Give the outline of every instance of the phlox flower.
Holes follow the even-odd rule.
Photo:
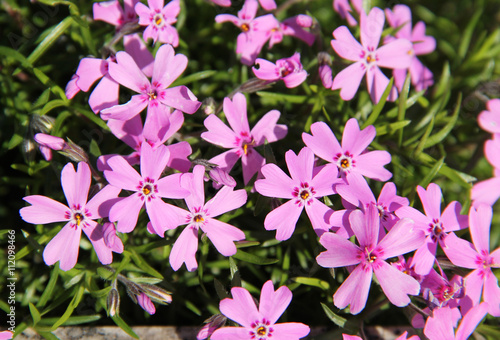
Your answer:
[[[487,110],[483,110],[478,117],[478,123],[480,127],[484,130],[493,134],[497,134],[500,133],[500,99],[490,99],[486,104]]]
[[[489,248],[490,228],[493,214],[491,206],[483,204],[476,207],[471,207],[469,214],[469,227],[473,243],[473,245],[467,241],[457,237],[453,232],[444,241],[445,246],[443,249],[446,255],[454,265],[473,270],[465,277],[465,294],[471,301],[473,305],[478,305],[481,297],[489,304],[488,313],[496,317],[500,317],[500,290],[496,276],[492,273],[492,268],[500,268],[500,248],[490,253]]]
[[[144,205],[150,220],[148,227],[154,230],[158,235],[163,236],[165,230],[173,228],[170,216],[172,206],[164,202],[161,198],[183,198],[190,193],[180,186],[180,174],[174,174],[161,178],[160,177],[168,162],[171,153],[165,146],[161,145],[154,149],[147,143],[141,143],[140,174],[121,156],[115,156],[109,159],[107,163],[111,170],[104,170],[104,176],[112,186],[134,192],[129,196],[124,198],[114,204],[110,211],[109,216],[110,221],[117,222],[117,231],[126,233],[131,232],[136,226],[139,213]]]
[[[416,56],[421,55],[428,54],[435,50],[436,42],[433,37],[425,35],[425,23],[420,21],[412,28],[411,9],[405,5],[395,5],[393,11],[385,9],[387,20],[389,25],[398,30],[394,36],[387,36],[384,41],[388,43],[397,38],[403,38],[408,40],[413,44],[413,48],[410,52],[413,56],[411,63],[408,69],[410,73],[411,81],[417,91],[424,90],[433,84],[433,74],[428,68],[424,66]],[[393,71],[395,85],[401,92],[407,73],[407,69],[401,69],[395,68]]]
[[[204,177],[205,171],[203,165],[195,165],[192,174],[188,173],[183,175],[181,182],[182,188],[188,188],[190,195],[184,199],[189,211],[176,207],[172,206],[173,210],[166,218],[173,222],[174,227],[183,224],[187,224],[173,245],[169,258],[170,263],[173,269],[177,270],[185,263],[188,271],[194,271],[197,267],[197,262],[195,256],[198,246],[198,230],[201,229],[212,242],[218,251],[225,256],[233,256],[237,251],[234,241],[239,241],[245,239],[245,234],[239,229],[233,226],[215,219],[215,217],[240,207],[246,203],[247,195],[244,189],[238,190],[225,186],[220,189],[214,197],[205,203]]]
[[[0,340],[9,340],[13,338],[14,333],[11,331],[7,330],[5,331],[1,331],[0,334]]]
[[[67,147],[67,143],[62,138],[43,133],[38,133],[34,135],[34,139],[39,145],[40,150],[45,159],[49,162],[52,158],[52,150],[59,151],[64,149]]]
[[[123,0],[123,9],[118,0],[113,0],[111,1],[107,1],[95,3],[93,5],[93,19],[103,21],[115,26],[119,29],[121,27],[127,23],[137,21],[137,15],[135,11],[134,7],[139,0]]]
[[[404,206],[409,206],[409,199],[396,195],[396,187],[394,183],[388,182],[384,185],[377,200],[363,176],[355,175],[349,178],[349,183],[343,183],[336,186],[336,191],[343,199],[364,211],[369,205],[374,205],[378,210],[381,224],[385,229],[390,230],[392,226],[400,219],[395,215],[395,211]]]
[[[277,26],[271,29],[269,41],[269,48],[282,41],[284,36],[292,36],[299,39],[303,41],[310,46],[314,43],[316,36],[304,28],[311,28],[313,24],[313,18],[307,15],[301,14],[296,16],[288,18],[281,22],[279,22]]]
[[[147,106],[147,114],[143,134],[149,140],[159,140],[161,132],[168,126],[171,108],[177,109],[183,112],[193,114],[201,104],[190,90],[185,86],[179,86],[168,88],[180,75],[185,70],[188,61],[186,56],[179,54],[175,55],[172,45],[165,44],[158,49],[155,59],[153,68],[152,81],[150,82],[146,76],[140,69],[132,57],[128,53],[121,51],[116,54],[116,63],[109,63],[109,73],[116,82],[140,94],[133,95],[128,103],[107,108],[101,112],[103,118],[108,119],[128,120],[137,115]]]
[[[276,164],[266,164],[261,171],[265,178],[255,181],[255,190],[264,196],[291,199],[270,212],[266,217],[264,223],[266,230],[277,230],[276,239],[280,241],[290,239],[301,213],[305,209],[308,216],[317,234],[321,234],[329,230],[328,215],[331,209],[317,199],[334,193],[333,185],[338,182],[336,166],[329,164],[318,170],[314,168],[314,154],[309,148],[305,147],[296,155],[292,150],[286,151],[285,158],[291,177],[287,176]]]
[[[350,173],[356,173],[380,181],[388,181],[393,175],[383,166],[391,161],[391,155],[386,151],[377,150],[373,151],[366,151],[368,145],[372,142],[376,134],[375,126],[369,126],[362,130],[360,130],[357,120],[353,117],[347,121],[343,133],[341,146],[333,133],[326,123],[322,122],[317,122],[312,124],[310,129],[312,134],[303,133],[302,138],[305,144],[319,157],[338,166],[339,173],[343,178],[348,180]]]
[[[272,29],[279,26],[279,23],[275,17],[271,14],[269,14],[256,18],[258,7],[257,0],[246,0],[242,8],[238,13],[238,16],[227,14],[220,14],[215,17],[216,23],[231,22],[235,25],[240,28],[242,32],[238,35],[237,40],[236,53],[241,54],[241,62],[246,65],[252,65],[262,48],[270,37]]]
[[[108,120],[107,124],[111,131],[115,136],[134,149],[135,151],[124,157],[131,165],[139,164],[140,160],[141,150],[142,143],[149,143],[154,149],[159,146],[162,145],[180,129],[184,121],[183,115],[179,110],[174,110],[169,119],[169,124],[165,127],[164,132],[160,130],[159,139],[154,141],[147,140],[143,133],[142,119],[139,115],[135,116],[129,120],[125,121],[112,119]],[[187,172],[191,166],[191,163],[187,157],[193,152],[188,142],[184,141],[166,145],[166,147],[169,151],[170,155],[168,159],[167,166],[176,170],[183,172]],[[100,171],[111,170],[106,161],[117,154],[101,155],[97,161],[97,167]]]
[[[102,110],[118,104],[118,98],[119,84],[109,75],[109,64],[115,62],[115,57],[111,56],[106,59],[87,57],[81,60],[75,74],[67,85],[65,92],[68,99],[72,99],[79,91],[88,92],[90,88],[97,80],[101,79],[92,92],[89,98],[89,104],[93,112],[97,114]],[[147,49],[144,43],[137,34],[124,36],[124,43],[125,51],[130,54],[141,70],[146,74],[150,76],[152,73],[152,69],[154,58]]]
[[[201,134],[203,139],[213,144],[218,145],[229,150],[209,160],[210,163],[217,164],[223,170],[227,172],[231,170],[238,159],[241,158],[242,162],[243,177],[245,185],[249,182],[254,175],[260,170],[265,163],[265,159],[255,149],[255,147],[262,145],[267,141],[269,143],[285,138],[287,131],[286,125],[276,124],[280,116],[280,112],[276,110],[272,110],[267,113],[256,123],[254,127],[250,130],[247,116],[247,104],[245,96],[240,93],[236,93],[232,99],[225,97],[223,104],[223,110],[227,120],[231,128],[224,124],[221,119],[214,115],[210,115],[205,119],[204,124],[208,131]]]
[[[481,303],[481,304],[469,310],[462,320],[455,333],[454,330],[454,319],[452,315],[452,309],[448,307],[439,308],[434,310],[432,316],[428,318],[424,330],[425,336],[432,340],[467,340],[474,331],[477,326],[485,316],[488,310],[488,303]]]
[[[223,327],[216,330],[211,337],[212,340],[246,339],[251,340],[264,340],[281,339],[294,340],[302,338],[308,335],[310,331],[310,327],[302,323],[291,322],[283,323],[276,323],[291,302],[292,294],[288,287],[283,286],[274,291],[273,283],[269,280],[263,285],[260,297],[258,308],[249,292],[245,289],[241,287],[232,287],[231,292],[232,298],[226,298],[220,302],[220,310],[224,315],[242,326],[243,327]]]
[[[325,52],[320,52],[317,57],[318,61],[318,72],[323,86],[328,89],[332,86],[333,82],[333,78],[331,66],[331,58],[329,54]]]
[[[154,303],[151,300],[144,292],[142,292],[136,297],[137,301],[137,302],[141,307],[143,309],[151,315],[155,314],[156,310]]]
[[[467,225],[467,215],[460,215],[461,205],[459,202],[455,201],[449,203],[442,213],[440,208],[442,196],[441,189],[437,184],[430,183],[426,189],[420,186],[416,188],[424,209],[425,215],[416,209],[408,206],[402,207],[396,211],[396,215],[400,218],[412,218],[415,222],[415,227],[423,231],[426,236],[425,242],[416,252],[413,259],[416,274],[425,275],[429,273],[434,265],[437,247],[438,244],[444,246],[443,242],[449,232],[465,228]]]
[[[440,276],[433,268],[423,279],[421,283],[422,295],[432,309],[448,306],[451,308],[455,308],[459,307],[461,298],[463,298],[465,290],[464,287],[464,281],[462,277],[455,274],[452,279],[449,281],[443,272]]]
[[[380,9],[375,7],[370,12],[368,16],[362,11],[360,17],[361,44],[353,37],[346,26],[342,26],[336,29],[333,33],[335,39],[331,41],[331,45],[338,55],[345,59],[355,61],[355,62],[337,74],[333,81],[332,90],[340,89],[340,95],[343,100],[351,100],[354,96],[358,89],[363,76],[366,74],[368,92],[375,103],[380,100],[384,91],[389,84],[389,80],[382,72],[379,67],[395,69],[405,69],[409,67],[413,57],[412,52],[412,43],[406,39],[397,39],[383,46],[378,47],[385,20],[384,12]],[[397,97],[397,92],[394,87],[389,95],[388,100],[394,101]]]
[[[351,13],[353,9],[359,15],[363,10],[363,0],[350,0],[351,6],[348,0],[333,0],[333,9],[340,15],[342,19],[346,19],[350,26],[357,26],[357,21]]]
[[[204,321],[204,326],[198,331],[196,340],[203,340],[208,338],[212,335],[215,330],[219,328],[224,326],[226,323],[227,319],[224,315],[220,314],[216,314],[211,316],[211,317]]]
[[[396,340],[420,340],[420,338],[416,335],[410,336],[408,339],[408,333],[406,330],[405,332],[395,339]],[[343,338],[343,340],[363,340],[361,337],[352,335],[344,334],[342,334]]]
[[[80,162],[76,172],[72,163],[66,164],[61,173],[61,181],[64,194],[68,202],[68,206],[47,197],[39,195],[26,196],[23,199],[32,205],[20,209],[21,218],[29,223],[42,224],[67,221],[66,225],[58,233],[46,246],[43,253],[44,260],[47,265],[51,265],[60,260],[60,268],[65,271],[72,269],[77,261],[82,229],[91,242],[101,263],[108,264],[112,262],[112,250],[106,246],[103,236],[102,226],[95,221],[108,216],[110,208],[116,200],[120,190],[110,185],[103,188],[87,202],[88,195],[91,182],[91,172],[87,163]]]
[[[117,236],[116,232],[116,228],[114,224],[115,223],[107,222],[103,224],[102,231],[104,241],[107,247],[118,253],[122,253],[124,249],[123,243],[121,239]]]
[[[170,44],[174,47],[177,47],[179,43],[179,38],[177,30],[172,25],[177,22],[177,17],[180,11],[180,4],[179,0],[172,0],[164,6],[164,0],[148,0],[148,7],[140,2],[135,5],[135,10],[139,17],[139,25],[143,26],[147,26],[143,34],[144,41],[147,41],[150,37],[155,42],[158,40],[163,43]]]
[[[259,58],[255,60],[256,66],[252,67],[252,70],[257,78],[270,81],[274,81],[283,80],[287,88],[292,88],[301,84],[307,77],[307,72],[304,70],[300,61],[300,53],[296,53],[291,57],[277,60],[275,64],[267,60]]]
[[[471,197],[475,206],[479,204],[487,204],[492,206],[500,197],[500,134],[494,134],[493,139],[485,141],[484,150],[485,156],[488,161],[494,168],[493,173],[493,177],[474,184],[471,191]]]
[[[373,273],[377,278],[383,291],[391,303],[399,307],[405,306],[410,303],[409,295],[417,295],[421,289],[417,280],[388,264],[385,260],[412,251],[420,246],[424,240],[423,232],[414,228],[411,219],[403,219],[397,222],[383,239],[379,241],[380,219],[376,207],[371,204],[364,213],[358,209],[349,215],[350,226],[359,242],[359,246],[342,237],[330,232],[322,234],[320,242],[327,250],[319,254],[316,259],[319,265],[328,268],[333,268],[357,265],[348,277],[337,290],[333,297],[335,306],[342,309],[350,305],[351,314],[357,314],[364,309],[367,300]]]

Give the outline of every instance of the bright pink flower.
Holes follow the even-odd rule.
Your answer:
[[[342,19],[346,19],[350,26],[357,26],[357,20],[352,16],[352,10],[354,9],[358,16],[363,11],[362,0],[350,0],[351,4],[350,6],[348,0],[333,0],[333,9],[340,15]],[[352,4],[352,9],[351,7]]]
[[[486,158],[494,168],[493,177],[483,181],[474,184],[471,191],[471,197],[475,206],[479,204],[487,204],[491,206],[500,198],[500,134],[494,134],[493,139],[485,141],[484,152]]]
[[[225,316],[244,327],[223,327],[216,330],[211,336],[211,340],[242,339],[264,340],[281,339],[294,340],[302,338],[308,335],[310,331],[309,327],[302,323],[291,322],[275,324],[291,302],[292,294],[288,287],[283,286],[274,291],[273,283],[269,280],[263,285],[258,309],[249,291],[241,287],[232,287],[231,292],[232,298],[226,298],[220,302],[220,310]]]
[[[388,24],[392,27],[398,29],[394,37],[388,35],[384,40],[386,44],[397,38],[403,38],[412,42],[413,48],[410,52],[413,57],[410,65],[408,69],[409,70],[412,83],[417,91],[423,90],[434,84],[432,72],[420,62],[416,56],[421,55],[428,54],[435,50],[436,42],[433,37],[425,35],[425,25],[422,21],[418,22],[412,30],[411,9],[405,5],[395,5],[393,11],[385,8]],[[407,73],[407,69],[400,69],[398,68],[393,71],[395,85],[401,92]]]
[[[500,133],[500,99],[490,99],[486,104],[487,110],[484,110],[479,114],[478,119],[479,126],[484,130],[493,134],[497,134]]]
[[[379,67],[395,69],[405,69],[409,67],[413,57],[410,52],[412,51],[412,43],[406,39],[397,39],[379,48],[379,43],[385,20],[384,12],[380,9],[375,7],[370,12],[368,16],[362,12],[360,17],[361,37],[361,44],[353,37],[346,26],[342,26],[336,29],[333,33],[335,39],[330,42],[332,46],[339,56],[345,59],[351,60],[356,62],[337,74],[333,81],[332,90],[341,89],[340,95],[343,100],[351,100],[354,96],[358,89],[363,76],[366,74],[368,91],[373,101],[378,102],[389,83],[389,79],[383,74]],[[395,100],[397,97],[397,92],[394,87],[389,95],[388,100]]]
[[[102,231],[104,241],[107,247],[118,253],[122,253],[124,249],[123,243],[121,239],[116,235],[116,228],[114,224],[115,223],[107,222],[103,224]]]
[[[67,85],[66,90],[66,95],[68,99],[72,99],[79,91],[88,92],[90,88],[97,80],[101,80],[94,89],[89,98],[89,104],[94,113],[98,113],[102,110],[118,104],[118,98],[119,84],[109,75],[109,64],[115,61],[114,55],[105,60],[97,58],[88,57],[81,60],[77,69],[76,73]],[[152,74],[153,57],[137,34],[124,36],[124,41],[125,51],[130,54],[142,71],[148,75]]]
[[[220,14],[215,17],[216,23],[231,22],[242,30],[237,39],[236,53],[241,54],[241,62],[246,65],[252,65],[262,48],[270,37],[272,29],[278,27],[279,23],[271,13],[257,18],[255,18],[258,8],[257,0],[246,0],[244,5],[238,13],[238,17],[228,14]]]
[[[13,338],[14,333],[8,330],[4,331],[1,331],[0,334],[0,340],[9,340]]]
[[[93,20],[100,20],[108,23],[112,25],[117,26],[117,29],[129,22],[137,22],[137,16],[134,7],[139,0],[123,0],[124,5],[123,9],[118,0],[113,0],[111,1],[107,1],[95,3],[93,5]]]
[[[467,340],[477,326],[485,316],[488,310],[488,303],[482,303],[470,310],[463,318],[455,334],[452,312],[452,309],[448,307],[439,308],[434,310],[432,316],[428,318],[424,330],[424,334],[431,340]]]
[[[142,120],[139,114],[126,121],[112,119],[108,120],[107,124],[111,131],[115,136],[134,149],[135,151],[124,157],[131,165],[139,164],[141,147],[144,142],[149,143],[154,149],[163,144],[177,132],[181,127],[184,121],[183,115],[179,110],[174,110],[169,119],[169,123],[164,129],[160,129],[159,134],[160,139],[153,141],[147,140],[143,133]],[[167,166],[182,172],[187,172],[191,166],[191,161],[187,158],[192,152],[191,146],[185,141],[180,142],[167,145],[166,146],[170,153]],[[117,155],[115,154],[100,156],[97,161],[97,167],[100,171],[111,170],[107,164],[108,159]]]
[[[204,140],[230,150],[212,158],[209,162],[216,164],[223,170],[227,172],[231,170],[238,159],[242,159],[243,176],[245,185],[249,182],[254,175],[260,170],[265,163],[265,159],[255,150],[255,147],[262,145],[266,142],[270,143],[284,138],[287,132],[286,125],[276,124],[280,116],[280,112],[276,110],[270,111],[261,118],[251,130],[248,123],[246,98],[243,94],[238,93],[234,95],[232,102],[230,98],[224,98],[223,109],[231,129],[226,125],[215,115],[211,115],[205,119],[204,124],[208,131],[201,134],[201,136]]]
[[[469,214],[469,226],[473,244],[465,240],[459,238],[453,233],[447,236],[444,242],[445,246],[443,250],[452,263],[457,266],[474,270],[465,277],[465,295],[471,299],[473,305],[479,304],[482,291],[483,301],[488,302],[489,306],[488,313],[496,317],[500,317],[500,290],[496,276],[492,273],[492,268],[500,268],[500,248],[490,253],[489,247],[490,228],[493,214],[491,206],[481,204],[477,208],[471,207]]]
[[[82,229],[91,242],[101,263],[108,264],[112,262],[112,250],[106,246],[103,236],[101,225],[93,220],[107,217],[111,206],[116,200],[120,190],[108,185],[101,190],[87,202],[88,194],[91,182],[91,173],[88,164],[80,162],[76,173],[72,163],[68,163],[61,172],[61,181],[64,193],[68,202],[68,206],[44,196],[34,195],[24,197],[25,201],[32,205],[20,210],[21,217],[28,223],[43,224],[65,221],[69,221],[47,245],[43,253],[44,260],[47,265],[51,265],[60,260],[60,268],[65,271],[73,268],[77,261]]]
[[[143,33],[143,37],[146,42],[151,37],[155,43],[158,40],[163,43],[170,44],[174,47],[178,47],[179,39],[178,32],[172,25],[177,22],[177,17],[180,11],[180,4],[179,0],[172,0],[164,6],[164,0],[148,0],[148,7],[141,3],[137,3],[135,6],[135,10],[139,17],[139,25],[143,26],[147,26]]]
[[[320,237],[320,242],[327,250],[318,255],[316,259],[319,265],[328,268],[333,268],[357,265],[346,280],[341,285],[333,297],[335,306],[342,309],[350,305],[351,314],[357,314],[364,309],[367,300],[373,273],[377,278],[383,291],[391,303],[399,307],[405,306],[410,303],[409,295],[417,295],[421,289],[417,280],[410,276],[403,273],[387,263],[387,259],[410,252],[419,247],[424,242],[424,233],[414,228],[411,219],[403,219],[396,223],[384,238],[379,242],[380,219],[378,215],[378,210],[371,204],[364,214],[360,209],[353,212],[349,215],[350,225],[358,241],[359,246],[333,233],[325,233]]]
[[[231,5],[231,0],[209,0],[212,2],[217,5],[224,7],[230,7]]]
[[[49,162],[52,158],[52,150],[58,151],[62,150],[67,147],[67,143],[62,138],[50,135],[43,133],[37,133],[34,137],[34,139],[39,145],[40,150],[45,159]]]
[[[198,246],[198,230],[201,229],[212,242],[218,251],[225,256],[233,256],[237,251],[234,241],[239,241],[245,239],[245,234],[239,229],[233,226],[215,219],[215,217],[240,207],[246,203],[247,195],[244,189],[234,191],[231,187],[223,186],[212,199],[205,203],[204,177],[205,169],[202,165],[196,165],[193,170],[192,174],[188,173],[183,175],[181,184],[184,188],[188,188],[191,194],[184,199],[189,211],[176,207],[172,206],[174,210],[166,217],[175,226],[187,224],[174,244],[169,257],[170,263],[173,269],[178,270],[184,262],[189,272],[197,269],[197,262],[195,256]]]
[[[325,88],[330,89],[333,83],[333,79],[331,65],[331,57],[328,53],[324,52],[320,52],[317,57],[318,61],[318,72],[321,79],[322,83]]]
[[[156,309],[153,303],[149,297],[143,292],[141,292],[140,295],[137,296],[137,301],[138,303],[141,307],[143,309],[151,315],[155,314],[156,310]]]
[[[448,305],[451,308],[457,308],[460,304],[460,299],[464,297],[464,281],[461,276],[455,275],[449,282],[443,272],[443,276],[439,275],[433,268],[429,274],[425,276],[421,283],[422,295],[431,309],[440,308]]]
[[[201,104],[190,90],[185,86],[179,86],[168,88],[186,68],[188,62],[187,57],[181,54],[176,55],[171,45],[165,44],[160,47],[156,55],[151,83],[146,76],[140,69],[130,54],[122,51],[118,52],[116,56],[117,63],[109,63],[109,73],[118,83],[140,94],[134,95],[128,103],[111,107],[102,111],[103,118],[108,119],[128,120],[137,115],[147,106],[147,116],[144,126],[144,136],[149,140],[161,139],[161,131],[168,127],[171,108],[177,109],[183,112],[193,114]]]
[[[391,161],[391,155],[386,151],[375,150],[366,152],[368,145],[372,142],[376,134],[375,126],[369,126],[360,131],[356,118],[352,118],[347,121],[344,129],[341,146],[333,133],[326,123],[322,122],[313,123],[310,128],[312,135],[305,133],[302,134],[302,138],[305,144],[319,157],[338,166],[340,176],[348,179],[350,173],[358,173],[366,177],[381,181],[388,181],[393,175],[383,166]]]
[[[215,330],[219,328],[224,326],[227,320],[227,319],[224,315],[220,314],[216,314],[204,321],[204,325],[199,331],[197,334],[197,340],[203,340],[208,338],[212,335]]]
[[[269,11],[273,10],[277,8],[277,6],[275,2],[275,0],[259,0],[259,5],[260,3],[261,7],[267,11]],[[249,0],[245,0],[247,1]]]
[[[395,214],[395,211],[404,206],[409,206],[409,199],[396,195],[396,188],[395,184],[391,182],[387,182],[383,187],[377,200],[365,180],[362,176],[350,176],[348,185],[347,183],[340,184],[336,186],[336,190],[343,199],[364,211],[369,205],[374,205],[379,211],[381,225],[389,231],[392,227],[399,219]]]
[[[318,235],[328,231],[330,227],[327,216],[331,209],[317,199],[334,193],[333,187],[339,180],[336,175],[337,170],[335,166],[331,164],[325,166],[320,169],[314,167],[314,153],[308,148],[304,147],[297,156],[292,150],[286,151],[285,158],[291,178],[284,173],[276,164],[267,164],[261,170],[265,178],[255,181],[255,190],[264,196],[291,199],[272,211],[266,217],[264,223],[266,230],[276,230],[276,240],[286,240],[290,238],[295,229],[296,224],[304,208],[310,220],[313,227]]]
[[[282,22],[279,22],[278,25],[271,30],[269,41],[269,48],[271,48],[274,44],[282,42],[284,36],[292,36],[299,39],[303,41],[310,46],[314,43],[316,36],[304,28],[309,28],[313,25],[313,21],[312,17],[302,14],[286,19]]]
[[[420,340],[420,338],[416,335],[410,336],[412,337],[407,338],[408,334],[408,333],[406,330],[405,332],[395,339],[396,340]],[[343,338],[343,340],[363,340],[361,337],[352,335],[344,334],[342,334]]]
[[[117,231],[126,233],[130,232],[135,228],[141,208],[145,205],[150,220],[148,227],[153,229],[161,237],[167,229],[175,228],[170,218],[172,206],[164,202],[161,198],[183,198],[190,193],[186,190],[180,187],[180,174],[174,174],[161,178],[160,177],[168,162],[170,153],[166,147],[161,145],[154,149],[147,143],[142,143],[140,163],[141,175],[121,156],[116,156],[109,159],[107,164],[113,170],[105,170],[104,175],[110,184],[118,188],[134,192],[129,196],[122,199],[114,204],[110,211],[109,216],[110,221],[117,222]]]
[[[300,61],[300,54],[296,52],[292,57],[277,60],[275,64],[264,59],[256,58],[256,66],[251,68],[257,78],[265,80],[274,81],[283,80],[287,88],[292,88],[297,86],[304,82],[307,77],[307,72],[304,70]]]
[[[429,183],[427,190],[420,186],[416,188],[424,209],[425,215],[416,209],[408,206],[402,207],[396,211],[396,215],[400,218],[410,218],[414,220],[415,224],[415,228],[422,230],[426,236],[425,242],[416,252],[413,259],[415,266],[415,273],[422,275],[427,275],[431,270],[434,264],[438,243],[443,248],[444,244],[443,241],[447,236],[449,232],[465,228],[467,225],[467,215],[460,215],[461,205],[459,202],[455,201],[449,203],[442,213],[440,208],[442,197],[441,188],[433,183]]]

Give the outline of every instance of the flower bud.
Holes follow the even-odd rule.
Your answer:
[[[113,287],[109,293],[107,297],[107,306],[108,312],[111,317],[119,314],[120,298],[120,296],[117,289]]]
[[[141,294],[137,296],[137,303],[147,312],[151,315],[155,314],[156,310],[154,305],[150,298],[144,293],[141,293]]]
[[[161,288],[154,285],[148,284],[140,284],[140,286],[143,292],[149,297],[155,301],[159,303],[166,304],[170,304],[172,301],[172,297],[171,293]]]
[[[209,338],[215,330],[225,325],[227,319],[224,315],[220,314],[216,314],[204,321],[205,325],[201,328],[197,335],[197,340],[203,340]]]

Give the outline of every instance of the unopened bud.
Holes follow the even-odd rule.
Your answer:
[[[227,319],[224,315],[220,314],[216,314],[204,321],[205,325],[201,328],[197,335],[197,340],[203,340],[208,338],[212,335],[215,330],[219,328],[224,326],[227,320]]]
[[[60,152],[71,160],[77,162],[84,162],[88,163],[89,162],[89,158],[86,152],[79,146],[73,142],[68,138],[68,140],[67,147],[60,151]]]
[[[117,289],[113,288],[112,288],[107,297],[107,305],[109,316],[114,316],[119,314],[120,298],[120,296]]]
[[[150,298],[144,293],[141,293],[141,294],[137,296],[137,303],[147,312],[151,315],[155,314],[156,310],[154,305]]]
[[[140,284],[141,289],[142,289],[145,294],[156,302],[164,304],[170,304],[172,301],[172,297],[171,293],[161,288],[154,285],[148,284]]]
[[[211,97],[207,97],[203,102],[201,108],[202,108],[202,112],[206,115],[209,115],[215,113],[216,109],[216,104],[215,100]]]
[[[221,185],[225,185],[229,187],[235,187],[237,183],[235,179],[229,175],[229,173],[225,171],[218,167],[214,167],[216,168],[211,169],[208,174],[211,179],[215,182]]]

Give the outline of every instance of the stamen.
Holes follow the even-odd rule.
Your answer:
[[[150,185],[145,185],[142,190],[143,194],[147,196],[148,195],[151,193],[152,189]]]
[[[74,216],[74,217],[76,221],[77,226],[80,226],[80,224],[83,220],[84,218],[82,214],[80,213],[76,213]]]
[[[204,221],[204,217],[203,219],[202,215],[198,215],[200,214],[196,215],[193,217],[193,221],[197,223],[199,222],[203,222]]]
[[[249,31],[250,27],[247,23],[243,23],[240,27],[243,32],[245,32]]]
[[[308,191],[307,190],[303,190],[300,194],[301,199],[306,200],[309,196],[310,195]]]
[[[262,336],[266,335],[267,331],[265,327],[264,326],[260,326],[256,331],[258,335]]]
[[[348,168],[349,166],[349,160],[347,158],[343,158],[345,159],[342,159],[340,163],[342,168]]]

